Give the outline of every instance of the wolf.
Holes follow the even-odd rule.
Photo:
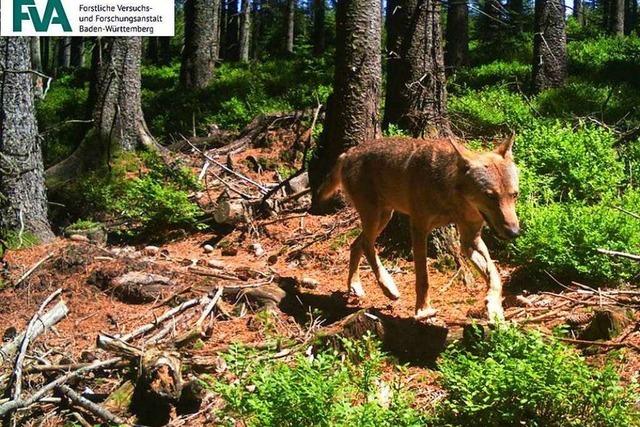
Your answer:
[[[513,239],[521,233],[515,207],[519,189],[519,173],[512,154],[515,135],[497,143],[494,151],[478,152],[467,149],[464,144],[451,138],[434,139],[384,138],[365,142],[343,153],[319,189],[317,195],[320,201],[326,201],[341,188],[356,209],[361,219],[362,231],[351,244],[348,280],[348,291],[359,298],[365,295],[358,272],[361,259],[364,254],[384,294],[394,300],[401,296],[394,281],[382,264],[374,248],[375,241],[396,211],[409,216],[413,255],[415,267],[415,288],[416,292],[415,319],[423,319],[437,315],[430,302],[426,254],[426,237],[433,229],[452,223],[457,224],[462,252],[478,270],[487,283],[486,308],[490,321],[504,320],[502,304],[502,285],[499,273],[482,238],[483,225],[487,224],[500,239]]]

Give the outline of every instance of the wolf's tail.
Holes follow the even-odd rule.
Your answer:
[[[344,160],[346,157],[346,153],[342,153],[338,158],[334,167],[323,183],[321,185],[318,191],[318,197],[320,201],[324,201],[328,199],[336,193],[341,185],[342,179],[342,171]]]

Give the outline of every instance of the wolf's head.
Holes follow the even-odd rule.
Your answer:
[[[512,149],[515,137],[514,135],[499,143],[493,151],[478,153],[470,151],[463,146],[451,140],[452,145],[459,156],[459,164],[462,170],[462,177],[459,188],[463,197],[477,209],[487,223],[497,234],[501,239],[511,239],[517,237],[520,232],[519,221],[516,213],[515,206],[519,189],[519,175],[518,170],[513,160]]]

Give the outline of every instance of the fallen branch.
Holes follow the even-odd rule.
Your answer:
[[[64,301],[59,301],[53,308],[38,318],[40,322],[36,322],[31,333],[31,339],[34,339],[48,329],[59,322],[68,314],[69,310]],[[10,342],[4,345],[0,350],[0,366],[13,357],[13,356],[18,350],[25,336],[26,331],[17,336]]]
[[[160,324],[170,318],[198,304],[200,300],[196,298],[186,301],[178,306],[166,312],[155,320],[154,322],[144,325],[129,333],[121,337],[117,337],[121,340],[125,342],[138,337],[145,334],[150,331],[156,328]]]
[[[50,253],[40,260],[35,264],[20,277],[13,285],[13,287],[17,287],[19,285],[38,269],[43,263],[50,259],[53,255],[53,253]]]
[[[66,385],[61,385],[56,388],[76,405],[86,410],[98,418],[111,424],[118,425],[126,424],[126,421],[102,407],[83,397]]]
[[[14,370],[14,390],[12,396],[13,400],[18,400],[20,397],[22,386],[22,367],[33,332],[36,322],[40,319],[43,314],[44,310],[49,304],[52,301],[61,294],[62,290],[63,289],[59,288],[45,299],[31,319],[25,331],[18,356],[15,363]]]
[[[637,255],[624,252],[614,251],[599,248],[598,247],[597,252],[606,255],[616,257],[620,257],[630,259],[634,261],[640,262],[640,255]]]
[[[57,387],[78,376],[83,373],[110,366],[119,362],[123,359],[117,357],[106,360],[94,362],[88,366],[79,369],[59,377],[55,380],[47,384],[31,396],[25,399],[11,400],[0,405],[0,418],[15,410],[29,406],[37,402],[47,394],[52,391]]]

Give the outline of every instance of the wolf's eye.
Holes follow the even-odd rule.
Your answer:
[[[519,197],[519,193],[517,192],[515,192],[511,194],[511,196],[513,199],[517,199]]]
[[[494,191],[488,191],[485,194],[488,198],[492,199],[496,199],[498,198],[498,194]]]

